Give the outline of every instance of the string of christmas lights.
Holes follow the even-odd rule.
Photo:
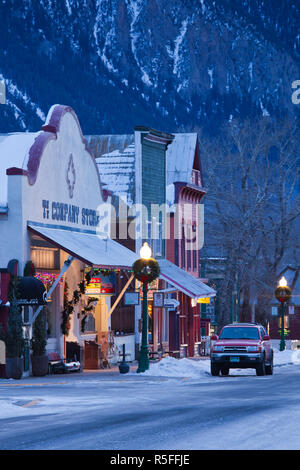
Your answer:
[[[38,279],[45,285],[46,289],[49,289],[53,284],[56,280],[59,274],[47,272],[41,272],[37,271],[34,277],[35,277]],[[64,281],[63,276],[62,276],[59,281],[59,285],[63,285]]]
[[[92,269],[85,271],[88,272],[93,272],[94,274],[101,273],[115,273],[124,272],[128,272],[132,273],[134,271],[131,269],[122,269],[118,268],[114,269],[110,268],[111,269],[99,268],[90,268]]]

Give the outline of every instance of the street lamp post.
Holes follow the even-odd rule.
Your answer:
[[[291,290],[287,284],[286,280],[283,276],[280,280],[278,285],[275,291],[275,297],[278,299],[281,304],[281,328],[280,351],[281,351],[285,350],[286,344],[285,346],[284,329],[284,311],[286,302],[288,301],[291,296]]]
[[[142,282],[143,288],[142,318],[142,342],[137,373],[144,372],[149,369],[149,358],[148,335],[148,304],[147,299],[148,283],[153,281],[159,276],[160,270],[158,263],[154,258],[151,258],[151,249],[145,241],[140,251],[141,258],[136,261],[133,265],[134,274],[137,279]]]
[[[149,369],[149,357],[148,334],[148,306],[147,295],[148,287],[147,282],[143,282],[143,293],[142,316],[142,339],[140,355],[139,360],[139,364],[137,372],[144,372]]]

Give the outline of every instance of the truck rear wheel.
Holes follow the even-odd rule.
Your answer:
[[[273,375],[273,354],[271,358],[270,364],[265,366],[266,371],[266,375]]]
[[[228,376],[229,374],[229,367],[222,367],[221,370],[221,375],[224,376]]]
[[[260,364],[256,366],[256,375],[258,376],[262,376],[266,375],[266,371],[265,358],[263,358],[263,360]]]
[[[214,376],[218,376],[220,371],[220,367],[218,365],[211,363],[211,375]]]

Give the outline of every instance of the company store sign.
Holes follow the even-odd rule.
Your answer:
[[[99,223],[100,217],[96,210],[87,208],[80,208],[80,206],[70,204],[61,202],[51,201],[43,199],[42,202],[42,216],[44,220],[62,221],[74,224],[80,224],[84,226],[89,226],[96,227]]]

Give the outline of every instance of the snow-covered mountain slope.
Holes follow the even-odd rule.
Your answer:
[[[0,33],[0,76],[6,83],[7,105],[0,105],[0,132],[38,129],[51,104],[60,102],[74,107],[86,134],[125,133],[132,132],[134,125],[142,124],[173,132],[194,130],[201,126],[217,131],[224,120],[234,117],[249,117],[261,114],[279,117],[288,114],[299,115],[299,106],[292,103],[292,82],[300,78],[299,60],[300,56],[300,3],[296,0],[275,1],[251,0],[0,0],[0,15],[2,22]]]

